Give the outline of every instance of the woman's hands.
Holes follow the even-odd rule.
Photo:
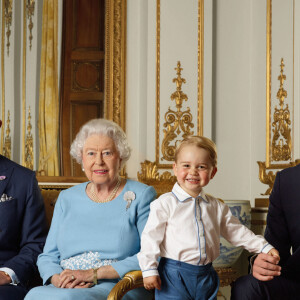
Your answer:
[[[53,275],[51,279],[51,283],[56,287],[61,288],[89,288],[93,286],[93,269],[85,270],[71,270],[67,269],[62,272],[63,273]]]
[[[51,279],[51,283],[58,288],[89,288],[93,286],[94,276],[94,269],[84,270],[74,270],[66,269],[59,274],[54,274]],[[109,266],[103,266],[98,269],[97,274],[97,279],[112,279],[119,278],[119,274],[116,271],[112,266],[108,265]]]

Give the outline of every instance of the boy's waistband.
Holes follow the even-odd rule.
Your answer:
[[[206,273],[211,269],[213,268],[211,263],[204,265],[199,265],[199,266],[175,260],[168,258],[162,257],[160,260],[159,265],[163,265],[172,266],[192,272],[200,274]]]

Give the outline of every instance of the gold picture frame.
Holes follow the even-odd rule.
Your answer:
[[[125,101],[126,92],[125,84],[126,82],[125,78],[126,72],[126,20],[127,0],[105,0],[106,9],[105,16],[106,21],[105,38],[106,36],[105,47],[106,56],[105,61],[105,118],[115,121],[125,132],[126,126],[125,118],[126,112],[125,106],[126,100]]]

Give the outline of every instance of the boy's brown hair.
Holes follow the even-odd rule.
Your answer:
[[[182,140],[176,148],[175,153],[175,162],[177,162],[177,159],[180,152],[184,146],[190,145],[194,145],[198,147],[198,148],[202,148],[208,151],[210,159],[211,162],[213,167],[217,167],[217,151],[216,146],[214,142],[208,138],[201,136],[189,136]]]

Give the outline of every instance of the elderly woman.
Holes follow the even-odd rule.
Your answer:
[[[39,257],[37,263],[44,285],[31,290],[25,299],[30,300],[89,299],[106,299],[113,286],[129,271],[139,269],[138,261],[136,255],[140,249],[140,237],[148,217],[150,203],[156,196],[154,188],[132,180],[121,179],[118,172],[130,156],[130,151],[125,134],[119,126],[113,122],[103,119],[94,119],[85,124],[80,130],[71,146],[71,155],[81,164],[89,181],[78,185],[61,192],[56,204],[50,230],[43,253]],[[151,299],[151,294],[142,288],[128,292],[124,299]]]

